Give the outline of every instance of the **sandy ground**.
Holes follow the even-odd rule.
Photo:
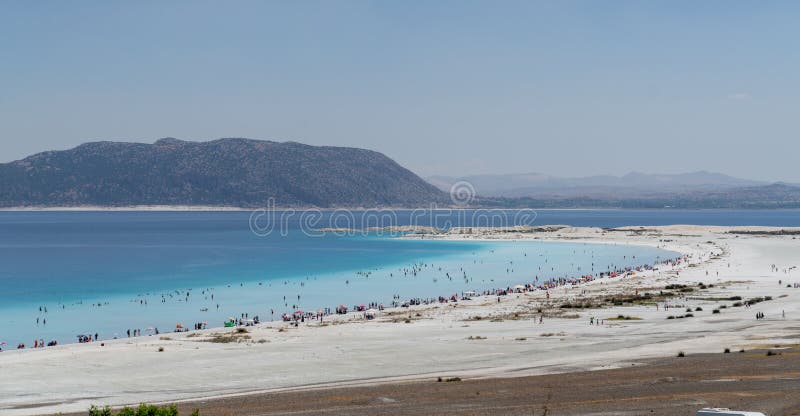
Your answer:
[[[197,408],[203,416],[319,415],[523,415],[527,416],[586,415],[598,416],[643,415],[676,416],[694,415],[697,409],[705,407],[729,406],[735,409],[756,409],[770,416],[800,415],[800,351],[795,348],[773,348],[775,355],[767,356],[765,350],[752,350],[744,353],[687,355],[683,358],[673,357],[649,360],[643,364],[608,370],[586,371],[536,376],[442,381],[433,378],[408,382],[378,383],[355,387],[340,387],[259,394],[179,403],[179,410],[188,413]]]
[[[604,232],[598,229],[568,228],[557,231],[529,233],[480,233],[463,235],[439,235],[434,238],[483,238],[565,240],[621,244],[648,244],[682,252],[691,257],[691,264],[626,278],[596,281],[584,286],[552,290],[548,301],[543,291],[513,295],[502,298],[477,298],[469,301],[383,312],[376,321],[365,322],[353,314],[322,325],[316,322],[295,328],[275,323],[261,325],[246,334],[232,334],[231,330],[215,329],[187,334],[175,334],[98,343],[62,346],[41,350],[7,351],[0,354],[0,414],[12,416],[86,410],[90,404],[122,405],[142,402],[161,402],[335,386],[363,386],[381,382],[427,380],[440,376],[476,380],[622,368],[657,358],[674,357],[679,350],[691,354],[794,345],[800,340],[800,289],[785,286],[800,282],[800,274],[794,266],[800,263],[800,241],[791,236],[732,235],[723,227],[670,226]],[[656,294],[672,283],[687,285],[693,290],[660,300],[658,311],[652,302],[640,301],[618,305],[602,300],[609,297],[629,297],[646,292]],[[769,296],[773,299],[747,307],[734,307],[733,295],[749,298]],[[619,315],[630,316],[640,320],[605,321],[603,326],[589,325],[589,318],[610,319]],[[561,309],[564,303],[594,303],[598,309]],[[666,317],[685,315],[687,306],[692,308],[692,318],[670,319]],[[220,335],[239,342],[215,343],[211,339],[224,340]],[[764,312],[766,319],[756,320],[755,313]],[[674,306],[665,312],[663,300]],[[709,286],[700,290],[699,281]]]

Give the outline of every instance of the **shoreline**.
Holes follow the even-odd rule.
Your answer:
[[[191,308],[202,308],[203,313],[217,316],[198,316],[195,309],[171,310],[170,323],[204,322],[203,330],[224,330],[222,324],[227,316],[238,317],[242,311],[264,324],[284,322],[281,315],[291,315],[294,310],[301,309],[307,312],[326,310],[322,317],[326,321],[342,318],[334,311],[337,305],[346,305],[350,313],[343,318],[364,313],[356,310],[357,305],[370,305],[369,309],[384,313],[394,313],[401,310],[403,304],[419,302],[426,306],[435,304],[443,297],[450,301],[455,292],[460,298],[465,292],[486,296],[487,292],[495,293],[509,290],[515,286],[521,285],[541,287],[555,281],[571,279],[580,280],[591,274],[595,275],[594,279],[609,278],[600,276],[609,272],[622,273],[631,268],[650,268],[656,261],[655,255],[639,251],[622,249],[623,245],[614,242],[598,241],[570,241],[566,240],[540,241],[529,239],[518,240],[524,250],[542,250],[542,244],[555,243],[556,247],[563,244],[579,251],[583,243],[599,246],[617,246],[620,250],[615,249],[619,258],[612,260],[616,269],[605,269],[601,267],[597,271],[583,273],[561,270],[555,273],[540,271],[543,280],[525,275],[514,275],[513,269],[510,277],[493,276],[490,283],[482,271],[469,270],[470,282],[461,282],[457,275],[459,266],[464,265],[465,277],[467,264],[473,262],[476,257],[481,264],[486,258],[487,264],[494,263],[488,271],[497,274],[505,266],[497,262],[501,258],[505,261],[510,258],[514,261],[522,261],[523,267],[516,263],[514,269],[534,270],[536,263],[545,266],[537,257],[509,257],[510,240],[486,238],[462,238],[457,235],[446,238],[439,234],[432,238],[422,238],[418,235],[398,235],[394,229],[388,239],[415,241],[463,242],[467,245],[483,243],[481,248],[474,247],[459,253],[446,253],[437,257],[381,264],[380,267],[367,269],[359,268],[338,271],[316,276],[309,285],[305,273],[262,281],[262,279],[222,281],[205,285],[190,285],[186,288],[168,287],[124,293],[116,293],[58,300],[57,305],[45,300],[23,306],[31,309],[40,308],[39,315],[47,319],[46,325],[55,321],[47,313],[50,306],[50,312],[62,313],[60,305],[67,307],[67,315],[58,316],[61,320],[85,314],[87,305],[94,310],[117,315],[124,312],[134,316],[137,312],[129,308],[136,308],[143,301],[146,308],[148,303],[157,307],[159,295],[166,305],[179,306],[173,302],[187,294],[187,308],[189,292],[201,304],[192,303]],[[91,317],[87,317],[84,325],[70,329],[61,330],[59,334],[11,337],[9,332],[3,340],[11,342],[0,350],[6,352],[25,350],[35,347],[33,339],[41,340],[49,348],[78,344],[72,334],[90,335],[100,333],[100,338],[88,342],[108,342],[127,339],[135,340],[150,336],[166,336],[174,333],[173,328],[162,319],[153,320],[154,315],[143,315],[140,319],[129,322],[120,322],[113,328],[93,326]],[[304,284],[319,291],[319,284],[330,290],[338,285],[346,284],[347,290],[339,296],[318,297],[313,302],[304,301],[303,306],[270,304],[260,297],[257,306],[253,305],[247,294],[235,291],[242,285],[250,292],[258,291],[261,296],[282,291],[286,282],[300,286],[295,288],[307,300],[312,293],[302,292]],[[382,297],[362,286],[369,285],[380,289],[385,278],[395,282],[396,289],[400,291],[400,285],[416,286],[410,290],[405,286],[403,297],[391,298],[384,292]],[[452,275],[450,286],[454,284],[458,288],[440,286],[441,282],[432,286],[426,283],[431,276],[435,282],[446,280],[442,274],[447,271]],[[675,250],[669,251],[665,248],[661,254],[664,260],[678,258],[682,255]],[[626,263],[617,263],[626,251],[629,258],[632,253],[645,255],[645,259],[636,259],[636,254]],[[305,321],[312,323],[321,318],[318,314],[314,316],[305,316]],[[614,251],[600,249],[601,256],[611,257]],[[566,226],[549,227],[536,227],[542,230],[557,230]],[[23,343],[26,348],[13,349],[17,342]],[[351,292],[354,283],[357,288],[354,296]],[[232,307],[232,299],[241,303]],[[146,327],[151,331],[142,333],[141,329]],[[215,301],[217,306],[216,313],[207,309],[214,309]],[[408,270],[409,276],[403,276],[403,270]],[[245,321],[248,317],[242,313],[241,319]],[[54,340],[60,341],[52,345],[47,343]],[[524,264],[529,258],[534,264]],[[195,326],[189,333],[199,331]],[[126,327],[134,335],[126,334]],[[438,272],[431,267],[435,262]],[[220,304],[224,305],[223,312],[219,309]],[[15,310],[20,310],[22,306],[17,305]],[[588,259],[588,254],[584,254],[583,258]],[[44,316],[40,313],[44,306]],[[393,273],[394,279],[388,276]],[[561,263],[559,267],[568,265]],[[12,315],[15,307],[11,307]],[[269,310],[275,311],[270,315]],[[138,327],[139,333],[134,332]]]
[[[800,334],[775,326],[772,309],[765,324],[751,325],[750,311],[728,305],[719,319],[709,309],[722,301],[712,300],[736,292],[745,298],[767,294],[757,283],[767,271],[755,272],[767,261],[776,261],[787,268],[798,245],[793,236],[733,236],[724,232],[736,227],[671,226],[610,232],[597,229],[572,228],[561,231],[561,235],[533,235],[503,234],[502,240],[521,240],[653,245],[693,256],[694,266],[686,265],[674,275],[667,271],[640,274],[630,278],[590,282],[578,287],[552,289],[554,299],[544,299],[544,292],[516,293],[495,304],[494,299],[480,298],[454,304],[413,306],[404,311],[386,310],[373,322],[349,318],[291,328],[280,323],[265,323],[249,331],[250,339],[222,345],[179,334],[166,334],[170,339],[125,339],[108,342],[104,350],[85,344],[72,344],[34,354],[0,354],[0,364],[25,381],[25,374],[48,372],[42,365],[59,362],[62,350],[80,362],[100,360],[116,381],[120,376],[113,369],[124,363],[152,360],[171,368],[161,357],[168,356],[182,366],[202,363],[218,374],[239,374],[251,381],[237,388],[238,394],[317,386],[336,386],[348,382],[406,379],[436,374],[471,378],[500,377],[524,374],[542,374],[618,367],[632,358],[639,360],[673,355],[678,347],[690,353],[707,352],[710,345],[750,345],[800,341]],[[648,304],[612,305],[559,312],[556,302],[598,299],[675,284],[695,284],[699,281],[715,282],[714,288],[702,289],[707,300],[684,297],[675,313],[682,313],[687,303],[709,310],[695,313],[697,317],[671,320]],[[189,371],[210,384],[199,390],[189,385],[167,398],[151,389],[136,394],[140,371],[133,375],[133,380],[117,380],[129,387],[123,395],[109,391],[93,403],[118,405],[140,401],[169,402],[214,397],[237,392],[226,391],[231,385]],[[21,415],[82,410],[91,399],[79,398],[100,387],[90,383],[78,391],[56,382],[63,401],[49,406],[20,408],[15,400],[0,400],[0,408]],[[793,321],[797,319],[798,307],[789,302],[800,289],[780,287],[770,284],[772,300],[758,306],[788,310]],[[258,360],[244,367],[215,352],[231,350]],[[712,269],[725,270],[723,261],[733,264],[739,270],[725,279],[701,274]],[[537,351],[535,362],[516,361],[530,347]],[[617,314],[636,315],[642,321],[610,321]],[[275,365],[285,380],[279,381],[257,371],[276,371]],[[536,307],[548,314],[543,324],[535,323]],[[603,319],[603,326],[587,326],[589,316]],[[208,329],[196,338],[211,337],[221,329]],[[357,363],[357,357],[381,364],[376,367]],[[786,275],[798,282],[798,274],[774,272],[771,277]],[[0,381],[0,391],[15,391],[12,386]],[[569,358],[555,353],[565,348],[572,350]],[[687,325],[698,339],[687,337],[687,328],[672,330]],[[323,369],[323,376],[309,374],[312,368]],[[34,396],[21,402],[44,404]],[[60,382],[66,375],[57,371],[51,374]],[[607,338],[596,338],[595,331],[606,331]],[[476,236],[497,242],[496,235]],[[503,351],[502,356],[487,354],[491,350]],[[167,353],[157,353],[155,347],[164,347]],[[14,364],[12,356],[26,361]],[[721,254],[709,255],[718,246]],[[761,254],[765,245],[775,247]],[[308,347],[312,345],[324,346],[321,350]],[[120,361],[122,352],[131,356]],[[650,335],[642,338],[643,328]],[[751,276],[749,281],[737,276]]]
[[[219,211],[240,212],[258,211],[266,209],[279,211],[286,210],[309,210],[330,211],[342,210],[363,211],[387,211],[396,210],[400,211],[431,210],[466,211],[478,210],[495,211],[519,211],[523,210],[542,211],[685,211],[794,211],[800,211],[800,208],[664,208],[645,208],[602,207],[562,208],[522,207],[510,208],[484,207],[478,206],[472,207],[437,205],[406,207],[389,206],[385,207],[344,206],[322,208],[314,206],[271,206],[249,207],[205,205],[141,205],[119,206],[32,206],[0,207],[0,212],[141,212],[215,212]]]
[[[334,310],[343,303],[353,312],[358,305],[372,304],[375,310],[381,304],[388,308],[413,300],[429,303],[442,296],[449,297],[466,292],[506,289],[519,284],[534,284],[532,272],[548,258],[556,267],[556,273],[540,270],[541,284],[551,278],[580,277],[581,273],[565,259],[572,250],[583,250],[577,243],[567,241],[551,246],[539,241],[525,241],[517,248],[504,241],[426,241],[398,238],[392,233],[391,238],[367,239],[361,246],[369,250],[377,239],[390,250],[400,249],[410,254],[400,258],[378,260],[381,264],[366,266],[365,259],[346,269],[310,275],[304,271],[265,279],[259,276],[225,277],[206,283],[188,282],[183,285],[172,284],[154,289],[91,295],[30,302],[4,308],[8,322],[20,322],[24,325],[0,325],[1,341],[9,342],[1,348],[9,352],[20,343],[29,348],[38,340],[47,345],[57,340],[59,346],[77,343],[76,334],[98,336],[98,340],[129,339],[128,329],[134,337],[171,334],[177,322],[191,329],[194,323],[205,322],[204,328],[219,329],[229,317],[254,318],[264,323],[281,321],[283,313],[290,314],[299,309],[308,312]],[[665,259],[680,256],[676,253],[657,252],[620,246],[604,248],[599,245],[591,248],[599,272],[612,265],[619,271],[626,267],[653,264],[658,253]],[[589,271],[589,248],[583,248],[586,252],[576,263]],[[112,322],[102,322],[102,315],[116,316]],[[507,270],[507,260],[513,260],[515,270]],[[46,319],[46,327],[38,324],[39,317]],[[523,250],[533,255],[523,258]],[[328,320],[335,316],[326,314],[323,319]],[[465,275],[462,282],[460,265]],[[545,257],[538,257],[535,253],[544,253]]]

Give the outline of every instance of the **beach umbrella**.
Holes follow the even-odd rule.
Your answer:
[[[183,325],[179,323],[179,324],[176,325],[176,328],[181,329],[183,328]]]

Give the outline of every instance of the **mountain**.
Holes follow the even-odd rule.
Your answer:
[[[800,187],[782,183],[775,183],[768,185],[732,188],[715,191],[698,191],[676,196],[670,205],[674,207],[698,207],[709,206],[717,208],[800,208]]]
[[[627,198],[682,193],[696,191],[716,191],[733,188],[765,185],[768,183],[736,178],[722,174],[702,171],[693,173],[675,174],[648,174],[633,172],[620,177],[608,175],[571,178],[565,178],[536,173],[493,175],[477,175],[461,177],[434,176],[426,179],[432,184],[445,191],[449,190],[453,183],[464,181],[471,183],[477,194],[486,197],[506,197],[510,198],[531,197],[565,198],[570,197],[604,197],[613,196]]]
[[[435,202],[441,203],[449,200],[445,194],[381,153],[357,148],[311,146],[298,143],[229,138],[205,142],[192,142],[166,138],[151,144],[102,141],[84,144],[70,150],[44,152],[16,161],[0,165],[0,207],[38,206],[106,206],[167,205],[261,207],[272,197],[278,206],[313,206],[322,207],[355,206],[373,207],[386,206],[422,206]]]
[[[475,199],[475,204],[488,208],[624,208],[632,209],[647,208],[708,209],[800,209],[800,187],[781,183],[776,184],[731,188],[715,191],[696,191],[672,194],[664,193],[636,196],[622,196],[611,194],[562,197],[544,196],[511,198],[505,197],[480,197]]]

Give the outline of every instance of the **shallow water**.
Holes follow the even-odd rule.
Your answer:
[[[76,334],[100,334],[100,338],[125,337],[127,329],[156,327],[167,333],[180,323],[191,328],[193,322],[205,322],[218,327],[228,316],[257,315],[264,321],[279,319],[280,314],[298,309],[309,310],[375,302],[390,304],[394,296],[401,298],[447,296],[467,290],[484,290],[557,277],[583,275],[636,264],[647,264],[675,255],[658,249],[626,246],[528,242],[466,242],[411,240],[365,235],[309,237],[295,224],[288,225],[287,232],[260,236],[250,232],[249,213],[67,212],[1,212],[0,225],[0,341],[8,342],[4,350],[21,342],[32,345],[34,339],[74,342]]]

